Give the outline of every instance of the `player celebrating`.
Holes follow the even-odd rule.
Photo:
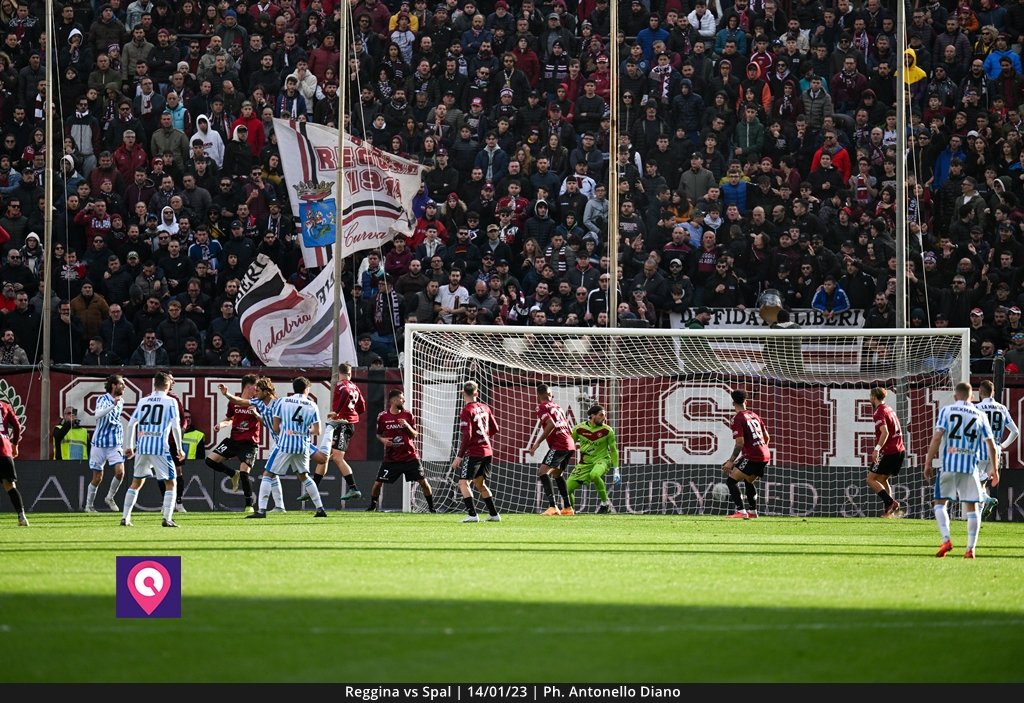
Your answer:
[[[768,448],[770,437],[760,417],[746,408],[747,393],[741,389],[732,392],[733,407],[736,413],[731,425],[735,443],[731,456],[723,465],[723,470],[728,476],[726,484],[737,511],[728,517],[736,519],[757,518],[757,492],[754,483],[758,478],[763,476],[770,458],[770,452]],[[748,508],[744,508],[738,485],[741,480],[744,484]]]
[[[222,440],[206,458],[206,464],[212,469],[231,477],[232,490],[237,491],[240,482],[245,500],[244,512],[250,514],[254,511],[252,490],[249,475],[250,470],[255,464],[258,451],[257,445],[262,425],[258,411],[252,408],[229,402],[226,419],[216,425],[215,432],[229,426],[231,430],[229,438]],[[254,397],[258,378],[255,374],[246,374],[241,378],[242,388],[240,397],[248,400]],[[226,460],[234,457],[240,459],[238,472],[225,465]]]
[[[84,512],[89,513],[98,512],[94,506],[95,499],[104,474],[104,467],[108,465],[113,469],[114,474],[104,501],[113,513],[121,512],[114,499],[124,476],[124,432],[121,419],[124,407],[123,393],[126,387],[123,377],[115,374],[107,377],[104,384],[105,393],[96,402],[94,414],[96,425],[92,439],[89,456],[89,467],[92,472],[92,477],[88,487]]]
[[[121,526],[132,526],[131,518],[140,488],[148,477],[154,477],[165,484],[162,527],[179,527],[172,519],[175,500],[175,467],[171,457],[170,436],[174,439],[179,461],[183,460],[181,428],[177,402],[166,394],[172,382],[168,373],[158,372],[153,378],[153,392],[142,400],[136,407],[129,421],[125,459],[134,456],[137,430],[139,453],[134,463],[133,482],[127,492]]]
[[[588,411],[588,420],[580,423],[573,428],[572,436],[579,449],[579,459],[572,471],[567,482],[568,497],[572,503],[575,491],[582,484],[591,482],[595,485],[600,503],[597,512],[603,514],[610,512],[611,506],[603,476],[610,468],[614,467],[613,479],[616,484],[620,483],[619,460],[615,432],[606,422],[606,411],[601,405],[594,405]]]
[[[976,405],[986,416],[992,429],[995,441],[999,443],[1001,452],[1007,450],[1019,437],[1020,432],[1007,407],[994,399],[995,386],[990,380],[985,380],[980,384],[979,391],[980,400]],[[987,484],[989,479],[988,474],[993,459],[989,457],[978,463],[979,480],[982,487],[982,519],[987,518],[998,504],[998,500],[990,494]]]
[[[464,406],[460,415],[461,441],[460,450],[451,465],[457,479],[460,492],[467,508],[468,516],[461,521],[467,523],[479,522],[470,487],[470,481],[474,485],[486,504],[489,514],[488,521],[499,522],[501,518],[495,506],[492,494],[485,482],[491,468],[493,453],[491,438],[498,434],[499,430],[490,407],[478,399],[479,388],[477,383],[471,381],[464,383],[463,392]]]
[[[924,463],[924,478],[929,481],[935,473],[931,463],[941,454],[941,463],[935,483],[933,498],[933,512],[943,541],[935,555],[942,558],[951,550],[950,522],[947,507],[949,500],[956,499],[962,502],[967,521],[967,547],[964,554],[964,559],[973,559],[980,529],[980,518],[976,508],[981,498],[981,487],[977,473],[982,447],[986,448],[992,460],[987,472],[993,486],[999,485],[998,448],[993,438],[992,429],[984,412],[971,402],[972,388],[968,382],[956,384],[953,403],[940,409],[933,434]]]
[[[294,469],[317,509],[314,517],[327,518],[316,484],[310,477],[311,435],[320,433],[321,420],[317,404],[309,397],[310,381],[304,377],[293,379],[293,394],[284,398],[276,400],[271,404],[273,421],[272,431],[277,440],[272,457],[264,471],[259,494],[258,510],[246,517],[265,519],[273,481]]]
[[[0,400],[0,482],[10,498],[18,518],[18,526],[30,526],[25,513],[24,503],[16,485],[17,478],[14,461],[18,454],[18,446],[23,430],[21,423],[12,407],[8,402]]]
[[[377,416],[376,436],[384,446],[384,458],[372,488],[370,505],[367,509],[368,513],[377,510],[381,490],[384,483],[392,483],[404,476],[407,482],[417,482],[421,487],[430,512],[436,512],[434,505],[431,486],[425,477],[414,442],[418,435],[412,414],[404,409],[405,398],[403,391],[396,389],[388,393],[388,407]]]
[[[328,451],[346,483],[346,491],[341,497],[341,501],[353,500],[363,497],[357,486],[353,472],[345,457],[359,417],[366,409],[365,400],[356,384],[351,381],[352,365],[343,362],[339,366],[339,378],[332,395],[332,408],[319,444],[320,450],[324,451],[325,443],[329,446]],[[318,463],[313,475],[314,481],[319,485],[327,470],[326,460]],[[306,500],[307,496],[303,493],[299,498],[300,502]],[[333,435],[333,444],[328,443],[329,435]]]
[[[549,450],[545,455],[538,469],[538,480],[550,505],[542,514],[547,515],[575,515],[569,499],[566,481],[563,474],[570,458],[575,453],[576,447],[567,418],[563,410],[553,399],[553,394],[547,384],[540,384],[537,388],[538,405],[536,414],[543,424],[542,434],[530,448],[530,453],[534,454],[546,439]],[[552,477],[557,483],[564,507],[559,511],[555,500],[552,482]]]
[[[892,498],[891,493],[890,478],[899,474],[905,458],[905,448],[900,421],[893,409],[885,403],[887,392],[883,386],[871,388],[869,399],[874,409],[873,413],[876,441],[870,456],[871,465],[866,481],[868,486],[877,494],[884,504],[884,509],[880,517],[902,517],[903,512],[901,504]]]

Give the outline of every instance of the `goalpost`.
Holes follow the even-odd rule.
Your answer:
[[[931,489],[924,481],[921,468],[938,408],[950,402],[955,384],[969,378],[969,339],[967,330],[680,330],[561,328],[410,324],[405,328],[405,400],[419,423],[421,456],[440,512],[462,509],[449,465],[458,447],[462,383],[471,379],[480,385],[480,399],[491,406],[502,432],[495,439],[495,458],[489,483],[501,512],[535,513],[543,509],[535,471],[547,448],[531,455],[526,452],[542,431],[535,414],[537,383],[547,383],[573,424],[586,419],[589,405],[603,404],[619,441],[622,484],[608,483],[614,513],[721,514],[732,511],[732,505],[713,496],[713,487],[725,479],[720,467],[732,451],[730,391],[741,388],[749,392],[748,406],[762,417],[771,436],[772,459],[764,478],[757,482],[762,515],[797,516],[878,516],[882,504],[864,483],[870,450],[875,440],[869,389],[881,384],[891,391],[886,401],[901,415],[908,454],[901,474],[892,481],[894,497],[906,506],[908,516],[929,517]],[[589,484],[576,492],[577,511],[595,512],[597,494]],[[424,511],[426,506],[418,490],[406,490],[405,510]]]

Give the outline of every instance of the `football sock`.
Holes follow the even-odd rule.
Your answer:
[[[469,497],[467,498],[463,498],[464,504],[466,505],[467,513],[471,516],[476,516],[477,514],[475,507],[473,498]]]
[[[756,486],[751,482],[745,482],[745,489],[748,506],[748,509],[755,512],[757,511],[757,498],[758,496]]]
[[[97,492],[97,486],[90,483],[87,489],[87,494],[85,506],[88,509],[94,506],[95,499]]]
[[[312,475],[312,478],[318,487],[323,477],[323,475],[314,472]]]
[[[483,499],[487,507],[489,514],[492,516],[498,515],[498,512],[494,503],[493,497],[487,497]]]
[[[569,504],[574,506],[574,496],[576,491],[581,484],[576,480],[574,478],[570,477],[567,482],[567,491],[569,498]]]
[[[208,457],[205,460],[206,465],[213,470],[231,477],[236,473],[234,469],[212,459]]]
[[[375,511],[378,506],[378,499],[371,497],[369,507],[368,505],[367,511]]]
[[[264,477],[263,478],[260,484],[258,499],[258,509],[261,513],[266,512],[271,494],[274,484],[277,480]],[[275,505],[282,505],[276,502],[276,496],[275,499]],[[278,484],[278,490],[280,493],[280,487]]]
[[[599,500],[602,504],[608,500],[607,486],[602,477],[598,476],[594,478],[594,482]]]
[[[934,505],[933,510],[939,531],[944,541],[950,541],[950,525],[949,516],[945,505]]]
[[[436,512],[432,493],[423,492],[428,506],[429,512],[434,513]]]
[[[975,548],[980,530],[980,514],[976,507],[975,511],[966,514],[967,526],[967,543],[966,548],[972,550]]]
[[[546,474],[538,477],[538,481],[540,484],[550,507],[556,507],[556,505],[553,493],[553,488],[550,476]]]
[[[570,507],[571,505],[568,494],[566,479],[561,474],[555,477],[555,482],[557,486],[563,502],[563,507]]]
[[[165,490],[163,497],[163,504],[162,511],[163,519],[167,521],[171,521],[173,517],[173,513],[175,500],[175,490]]]
[[[349,475],[343,476],[343,478],[346,483],[347,487],[353,489],[357,489],[356,481],[354,475],[350,473]]]
[[[738,512],[744,510],[742,499],[739,490],[737,481],[731,477],[726,478],[726,485],[729,491],[730,496]]]
[[[284,503],[283,490],[280,479],[276,476],[271,480],[271,495],[274,501],[276,507],[284,508]],[[264,482],[268,479],[264,478]]]
[[[253,503],[253,493],[249,474],[246,472],[240,472],[240,482],[245,500],[245,504],[250,507]]]
[[[123,511],[123,519],[130,520],[138,495],[138,490],[133,488],[129,488],[126,493],[125,501]]]
[[[883,489],[877,494],[884,504],[887,508],[893,501],[893,499],[885,489]]]
[[[176,502],[181,504],[184,489],[185,485],[185,482],[179,470],[179,473],[176,483]]]
[[[115,476],[111,481],[107,494],[107,498],[114,498],[123,480]]]
[[[319,510],[323,509],[323,503],[316,483],[307,475],[307,477],[303,483],[307,493],[313,502],[315,507]]]
[[[13,505],[15,512],[20,515],[24,513],[24,505],[20,493],[16,487],[13,487],[7,492]]]

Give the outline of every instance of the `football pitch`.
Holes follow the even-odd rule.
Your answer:
[[[940,539],[932,520],[762,518],[737,522],[720,517],[599,515],[548,518],[534,515],[507,515],[502,523],[459,524],[460,515],[333,513],[324,521],[308,513],[270,514],[267,520],[244,520],[239,513],[179,514],[180,530],[162,529],[158,513],[136,513],[134,529],[119,527],[117,514],[30,515],[31,528],[18,528],[13,513],[0,513],[0,682],[580,682],[1019,682],[1024,680],[1024,530],[1019,523],[984,523],[976,560],[962,559],[966,523],[953,521],[954,552],[941,560],[933,557]],[[115,560],[115,556],[181,555],[182,618],[176,620],[115,618]]]

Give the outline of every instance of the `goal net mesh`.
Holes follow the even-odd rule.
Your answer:
[[[938,408],[952,400],[953,389],[964,373],[962,331],[920,334],[894,330],[837,334],[832,331],[738,334],[731,331],[554,329],[534,332],[528,328],[411,325],[406,334],[406,401],[420,423],[420,452],[440,512],[464,509],[449,466],[458,449],[462,383],[471,379],[480,385],[480,399],[490,405],[501,430],[494,442],[495,457],[488,483],[502,512],[538,512],[547,507],[535,476],[547,445],[530,455],[529,448],[541,435],[535,386],[546,382],[572,425],[586,419],[589,406],[602,404],[617,435],[622,481],[616,486],[606,474],[613,513],[722,514],[734,510],[730,502],[716,497],[715,485],[725,480],[721,467],[733,448],[731,390],[746,389],[749,408],[761,416],[771,437],[772,461],[758,484],[759,508],[763,515],[808,516],[878,516],[883,505],[864,483],[874,434],[869,389],[880,384],[889,390],[887,401],[900,415],[908,451],[903,471],[891,481],[895,498],[906,506],[908,516],[930,517],[930,487],[924,484],[921,468]],[[596,490],[586,484],[575,493],[577,511],[596,511]],[[427,507],[418,489],[411,491],[411,510],[422,511]]]

